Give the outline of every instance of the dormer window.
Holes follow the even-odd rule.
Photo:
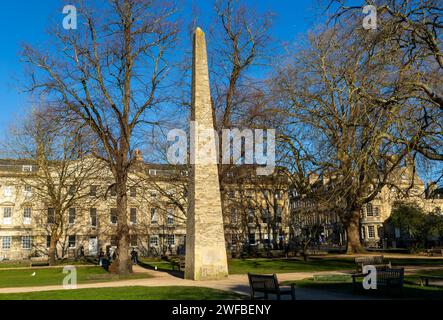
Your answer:
[[[32,172],[33,170],[33,166],[31,165],[23,165],[22,167],[22,171],[25,172]]]
[[[154,176],[158,175],[157,174],[157,170],[151,169],[149,171],[149,175]]]

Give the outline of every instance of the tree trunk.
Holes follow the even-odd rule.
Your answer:
[[[360,232],[360,209],[354,209],[350,214],[350,216],[345,225],[347,233],[347,254],[361,253],[365,251],[361,243]]]
[[[56,236],[51,235],[50,246],[48,250],[48,261],[50,266],[55,266],[56,264],[56,254],[58,239]]]
[[[117,216],[118,214],[117,237],[118,243],[116,265],[112,271],[116,272],[120,275],[126,275],[132,273],[132,267],[130,259],[129,250],[130,239],[128,222],[127,203],[127,176],[125,172],[119,172],[116,180],[117,202]]]

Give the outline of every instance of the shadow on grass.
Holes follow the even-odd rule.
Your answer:
[[[361,284],[357,284],[355,288],[353,284],[348,282],[320,281],[316,281],[312,278],[299,281],[287,281],[283,284],[288,285],[294,283],[301,288],[306,288],[334,293],[368,297],[375,300],[382,299],[402,299],[425,300],[443,300],[443,288],[439,287],[422,287],[418,285],[410,279],[405,279],[405,283],[402,292],[394,289],[390,291],[381,288],[376,290],[365,290]]]
[[[177,278],[184,279],[184,271],[182,271],[172,270],[172,266],[170,262],[163,260],[161,261],[155,262],[149,262],[139,261],[138,265],[143,268],[154,271],[166,273],[172,276]]]

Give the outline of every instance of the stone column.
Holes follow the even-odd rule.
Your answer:
[[[186,252],[186,265],[185,278],[191,280],[218,280],[228,276],[227,256],[226,252],[218,169],[217,162],[217,144],[219,140],[215,138],[214,129],[214,118],[211,100],[205,33],[198,27],[194,33],[192,95],[191,130],[191,169],[189,180]]]

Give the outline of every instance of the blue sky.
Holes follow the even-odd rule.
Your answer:
[[[63,6],[70,3],[69,1],[57,0],[28,0],[24,1],[2,1],[2,6],[0,12],[0,36],[1,40],[0,57],[0,140],[9,129],[9,125],[17,120],[30,106],[32,102],[26,93],[21,93],[21,85],[25,80],[24,64],[20,60],[20,51],[23,43],[38,45],[45,42],[47,36],[46,31],[50,26],[51,21],[55,21],[59,18],[61,24],[63,19],[62,10]],[[273,35],[278,42],[293,42],[297,35],[304,33],[308,28],[312,26],[317,17],[315,13],[315,6],[319,0],[277,0],[273,1],[263,0],[255,1],[249,0],[242,1],[255,3],[259,10],[270,10],[276,14],[274,21]],[[182,11],[192,16],[192,7],[198,7],[199,16],[197,21],[203,28],[208,27],[206,12],[210,12],[213,1],[207,0],[183,0]]]

